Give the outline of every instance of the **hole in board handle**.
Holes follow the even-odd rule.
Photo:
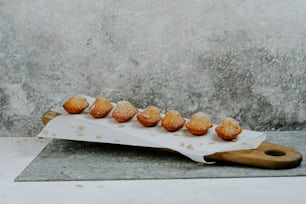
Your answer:
[[[283,156],[287,154],[283,151],[277,150],[267,150],[263,152],[266,153],[264,154],[271,156]]]

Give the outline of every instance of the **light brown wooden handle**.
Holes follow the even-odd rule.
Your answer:
[[[267,142],[262,142],[258,148],[250,150],[243,150],[224,152],[220,152],[204,157],[208,161],[222,161],[244,165],[262,168],[275,169],[284,169],[293,168],[299,166],[302,160],[302,156],[299,152],[292,148]],[[56,116],[61,114],[53,111],[48,111],[42,115],[42,120],[45,125]],[[164,148],[160,150],[165,150]]]
[[[248,150],[243,150],[224,152],[216,153],[212,155],[206,156],[205,159],[213,161],[224,161],[229,162],[246,165],[256,167],[272,169],[284,169],[293,168],[299,166],[302,160],[302,156],[299,152],[292,148],[263,141],[256,149]]]

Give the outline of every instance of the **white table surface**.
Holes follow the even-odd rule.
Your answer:
[[[129,203],[133,204],[142,203],[168,203],[183,204],[190,203],[246,203],[250,204],[255,203],[270,203],[285,204],[306,203],[306,177],[285,177],[263,178],[239,178],[197,179],[154,180],[103,181],[99,181],[39,182],[14,182],[14,180],[21,172],[35,157],[44,147],[49,141],[45,139],[39,140],[33,137],[0,137],[0,204],[32,204],[39,203],[50,204],[89,203],[93,204],[98,203]]]

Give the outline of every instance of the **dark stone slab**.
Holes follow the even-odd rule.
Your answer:
[[[242,166],[225,163],[218,163],[211,165],[194,162],[183,156],[176,153],[147,148],[138,148],[127,146],[61,140],[54,139],[46,147],[26,168],[16,179],[16,181],[59,181],[82,180],[117,180],[140,179],[166,179],[199,178],[215,178],[238,177],[267,177],[290,176],[306,176],[306,165],[302,162],[300,166],[292,169],[280,170],[262,169]],[[267,141],[274,143],[292,147],[301,152],[303,156],[306,155],[306,132],[300,132],[267,132]]]

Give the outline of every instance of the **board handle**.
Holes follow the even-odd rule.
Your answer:
[[[275,144],[264,141],[255,149],[247,150],[243,150],[224,152],[220,152],[210,155],[204,157],[208,161],[223,161],[228,162],[261,168],[274,169],[286,169],[293,168],[299,166],[302,160],[302,156],[301,153],[290,147]]]
[[[286,169],[293,168],[299,166],[302,160],[302,156],[301,153],[290,147],[275,144],[264,141],[255,149],[247,150],[240,150],[224,152],[219,152],[203,157],[207,161],[217,162],[219,161],[224,162],[228,162],[243,165],[261,168],[274,169]],[[43,124],[45,125],[51,120],[61,114],[50,110],[43,114],[42,119]],[[164,148],[160,150],[165,150]]]

